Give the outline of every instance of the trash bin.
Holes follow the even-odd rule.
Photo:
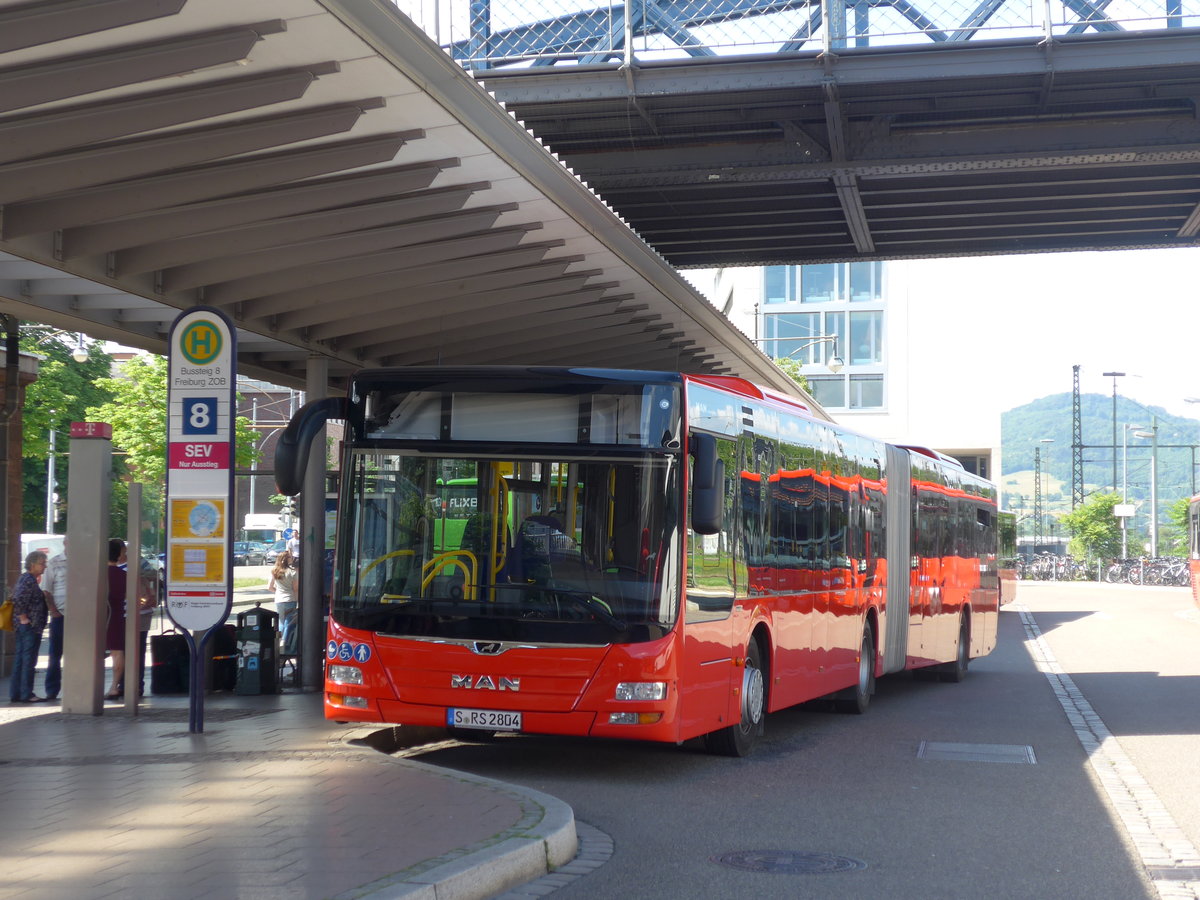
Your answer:
[[[277,614],[256,604],[255,608],[241,613],[237,617],[237,667],[236,694],[243,695],[272,694],[278,692],[277,629]]]

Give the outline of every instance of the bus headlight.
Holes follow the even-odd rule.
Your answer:
[[[362,670],[357,667],[338,665],[331,665],[328,669],[328,680],[336,684],[353,685],[363,685],[364,683]]]
[[[667,692],[667,684],[663,682],[622,682],[617,685],[614,698],[619,701],[641,700],[652,701],[665,699]]]

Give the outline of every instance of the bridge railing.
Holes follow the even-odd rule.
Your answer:
[[[594,0],[395,0],[396,5],[468,69],[594,64],[618,65],[638,60],[725,56],[914,44],[990,40],[1200,27],[1200,0],[974,0],[971,4],[925,0],[634,0],[606,3]]]

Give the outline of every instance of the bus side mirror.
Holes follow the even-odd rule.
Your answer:
[[[328,419],[348,419],[349,401],[343,397],[332,397],[307,402],[295,415],[285,428],[276,445],[275,460],[275,471],[276,483],[280,493],[287,496],[293,496],[300,493],[313,439]]]
[[[716,534],[722,530],[724,507],[724,462],[718,458],[716,437],[706,434],[692,434],[690,438],[690,452],[694,460],[692,471],[692,512],[691,529],[698,534]]]

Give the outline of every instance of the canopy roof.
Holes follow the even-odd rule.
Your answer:
[[[238,327],[242,373],[300,387],[310,353],[328,358],[334,382],[359,367],[449,363],[583,365],[736,374],[795,394],[795,385],[491,97],[385,0],[46,0],[18,3],[0,0],[0,311],[161,353],[177,312],[201,303],[223,309]]]

